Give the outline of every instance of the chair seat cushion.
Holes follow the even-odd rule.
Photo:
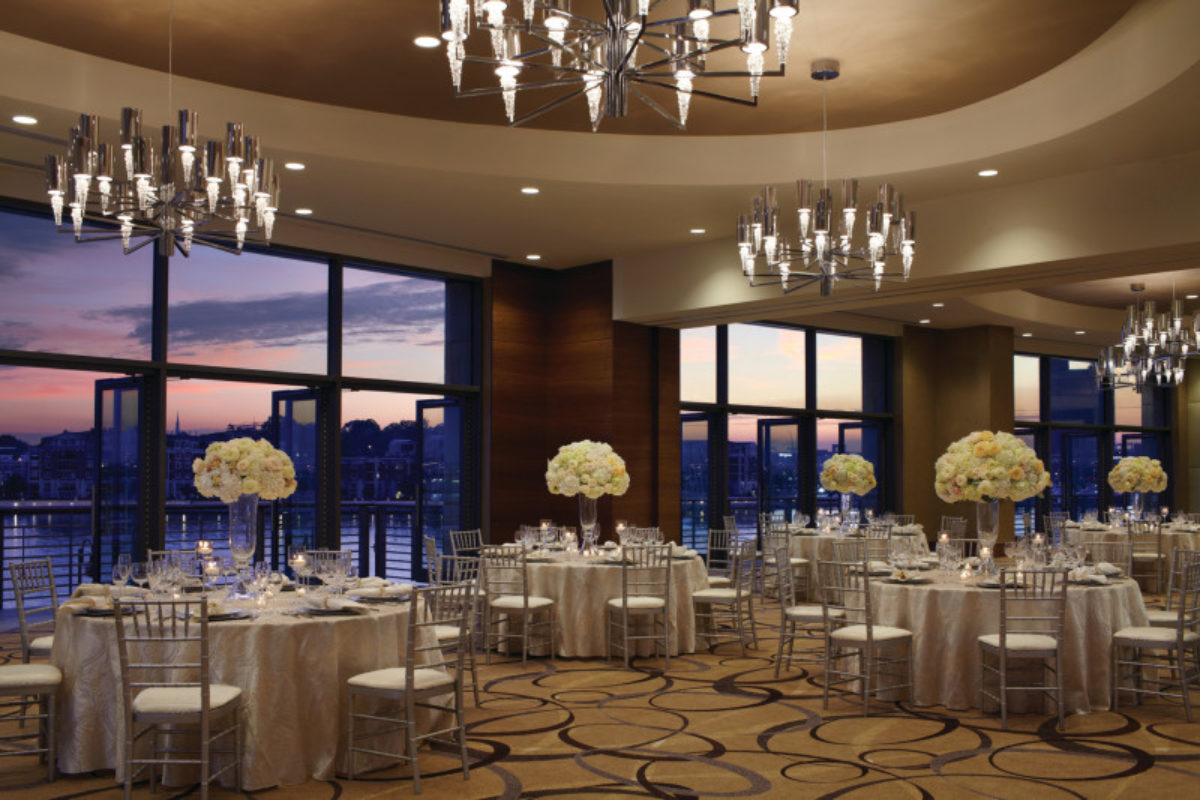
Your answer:
[[[439,643],[457,641],[459,634],[459,627],[451,625],[434,625],[434,632]]]
[[[871,628],[872,639],[877,642],[895,641],[912,638],[912,632],[906,629],[888,626],[876,625]],[[845,626],[835,630],[830,634],[832,639],[850,642],[865,642],[867,638],[867,626],[863,624]]]
[[[133,700],[132,707],[135,714],[159,715],[164,714],[178,715],[199,714],[201,710],[201,693],[199,687],[152,687],[142,690]],[[243,691],[238,687],[222,684],[210,684],[210,709],[218,709],[239,699]]]
[[[1120,644],[1128,646],[1138,646],[1160,647],[1173,645],[1177,638],[1175,627],[1134,626],[1118,630],[1114,635],[1114,642]],[[1190,631],[1186,631],[1183,636],[1184,643],[1189,644],[1200,641],[1200,635]]]
[[[10,693],[14,690],[32,690],[42,688],[52,688],[60,684],[62,680],[62,673],[58,668],[47,664],[13,664],[0,667],[0,692]]]
[[[30,642],[30,652],[37,654],[47,654],[51,652],[53,647],[54,638],[53,634],[36,637]]]
[[[523,597],[516,595],[502,595],[493,598],[489,598],[488,602],[493,608],[508,609],[522,609],[524,605]],[[528,598],[528,606],[531,610],[545,608],[553,605],[554,601],[550,598],[531,595]]]
[[[704,602],[732,602],[737,598],[738,592],[736,588],[722,587],[710,587],[710,588],[699,590],[693,593],[693,600]]]
[[[1178,620],[1178,614],[1176,611],[1157,609],[1148,609],[1146,613],[1147,618],[1151,625],[1155,627],[1176,627]]]
[[[1006,639],[1006,649],[1010,651],[1054,651],[1056,647],[1056,641],[1052,636],[1037,634],[1009,634]],[[978,641],[986,647],[996,650],[1000,649],[1000,633],[994,633],[979,636]]]
[[[653,610],[665,608],[665,603],[662,598],[649,596],[639,596],[633,595],[628,597],[628,608],[631,610]],[[617,609],[621,609],[623,605],[622,598],[617,597],[607,601],[608,606]]]
[[[708,575],[708,583],[710,588],[726,587],[731,584],[731,580],[728,576],[712,575]]]
[[[407,677],[405,667],[393,667],[357,674],[348,679],[348,685],[367,689],[402,692],[407,690]],[[441,670],[426,668],[414,669],[413,683],[418,691],[443,686],[452,686],[454,681],[451,675]]]
[[[823,621],[824,617],[823,609],[821,605],[809,604],[792,606],[785,609],[784,613],[788,619],[799,621],[805,621],[818,622]],[[830,609],[830,616],[833,618],[839,618],[844,617],[844,612],[840,609]]]
[[[806,565],[810,563],[808,559],[800,557],[790,557],[789,561],[792,566],[799,566]],[[776,559],[772,557],[765,560],[765,564],[772,565],[776,563]]]
[[[1165,559],[1165,555],[1157,552],[1133,552],[1131,557],[1135,560],[1151,560],[1149,561]]]

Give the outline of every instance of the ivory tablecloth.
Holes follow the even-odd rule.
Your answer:
[[[529,594],[552,598],[555,602],[556,652],[560,657],[602,657],[607,655],[607,623],[605,606],[608,599],[621,597],[621,569],[620,565],[591,561],[557,561],[528,564]],[[695,630],[692,595],[697,589],[707,588],[707,573],[701,558],[672,559],[671,636],[673,654],[695,651]]]
[[[978,635],[999,632],[999,590],[975,586],[952,575],[929,571],[934,583],[921,585],[891,584],[872,578],[872,599],[878,624],[902,627],[914,632],[914,698],[917,705],[943,705],[955,710],[978,707],[981,676]],[[1068,587],[1061,670],[1064,676],[1065,709],[1070,713],[1108,709],[1110,694],[1110,652],[1112,633],[1123,627],[1148,624],[1140,590],[1134,581],[1127,579],[1105,586],[1073,586]]]
[[[829,533],[818,533],[813,529],[802,529],[794,532],[790,540],[790,554],[794,557],[802,557],[809,561],[808,583],[809,599],[819,597],[816,592],[817,582],[817,560],[830,561],[834,559],[833,542],[839,537],[835,534]]]
[[[1168,568],[1172,561],[1175,549],[1195,550],[1200,549],[1200,530],[1193,530],[1189,527],[1162,525],[1163,549]],[[1076,543],[1098,539],[1106,541],[1128,541],[1128,531],[1124,528],[1092,528],[1080,526],[1068,526],[1066,535],[1069,542]]]
[[[380,604],[369,614],[312,618],[271,614],[252,621],[210,622],[211,680],[243,689],[243,787],[248,790],[303,783],[311,778],[329,779],[344,766],[346,726],[345,681],[356,673],[404,664],[410,604]],[[61,669],[64,677],[58,705],[58,766],[65,774],[115,768],[117,781],[124,781],[121,753],[124,731],[119,660],[113,619],[76,616],[64,609],[57,617],[52,663]]]

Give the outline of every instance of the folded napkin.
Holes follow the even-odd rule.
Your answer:
[[[361,613],[368,610],[368,606],[354,600],[339,596],[321,596],[309,594],[304,597],[305,605],[311,608],[334,610],[347,610]]]
[[[1080,522],[1072,520],[1067,520],[1064,525],[1067,527],[1077,528],[1081,526]]]
[[[891,579],[899,581],[908,581],[920,577],[914,572],[901,569],[896,569],[891,572]]]
[[[1068,571],[1068,580],[1081,583],[1092,583],[1101,585],[1105,585],[1109,583],[1107,576],[1097,573],[1094,568],[1088,566],[1084,566]]]
[[[907,534],[920,533],[924,533],[923,524],[919,523],[911,523],[913,524],[897,525],[892,528],[893,533],[903,533]]]
[[[206,601],[208,617],[224,615],[229,613],[233,610],[225,606],[216,599],[209,599]],[[192,616],[195,619],[199,619],[199,614],[193,611]]]
[[[1108,562],[1099,562],[1094,566],[1095,571],[1101,575],[1110,576],[1121,574],[1122,570],[1118,567]]]
[[[867,566],[869,572],[879,572],[890,571],[891,569],[890,565],[886,562],[882,561],[870,561]]]
[[[72,611],[78,611],[96,609],[112,609],[112,600],[107,595],[93,594],[74,597],[60,604],[60,609]]]
[[[93,596],[109,596],[112,592],[113,587],[107,584],[89,583],[81,583],[76,588],[72,594],[72,599]]]
[[[391,585],[389,580],[376,576],[370,576],[368,577],[360,578],[357,583],[358,588],[376,588]]]
[[[381,586],[370,586],[357,589],[353,591],[353,596],[360,597],[380,598],[406,596],[411,594],[414,588],[412,584],[389,584]]]

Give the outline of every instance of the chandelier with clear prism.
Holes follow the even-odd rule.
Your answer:
[[[1169,312],[1158,313],[1155,301],[1146,301],[1140,308],[1136,303],[1127,306],[1127,316],[1121,332],[1121,343],[1102,349],[1094,370],[1100,388],[1116,388],[1131,387],[1140,393],[1145,386],[1176,386],[1183,383],[1186,359],[1200,355],[1200,313],[1194,315],[1189,323],[1184,316],[1182,300],[1173,298]]]
[[[626,116],[630,93],[680,129],[686,126],[692,95],[755,106],[762,76],[783,76],[798,0],[592,0],[592,16],[573,8],[570,0],[440,0],[442,37],[446,45],[452,81],[458,97],[501,94],[510,125],[520,125],[580,96],[586,99],[592,130],[597,130],[604,117]],[[749,99],[696,88],[703,79],[741,77],[749,79]],[[463,66],[472,62],[489,66],[499,85],[463,90]],[[745,70],[707,70],[710,55],[736,46],[745,56]],[[558,95],[517,116],[517,95],[559,89]],[[490,56],[468,54],[466,48],[473,26],[490,41]],[[642,91],[646,87],[669,90],[676,98],[674,114]],[[779,69],[767,72],[764,57],[774,36]]]
[[[907,281],[915,254],[915,212],[905,210],[902,194],[886,183],[880,186],[875,200],[865,206],[865,239],[858,238],[859,225],[858,180],[842,179],[840,202],[836,203],[824,177],[819,185],[808,179],[797,180],[796,234],[791,237],[784,231],[774,186],[766,186],[761,196],[754,197],[751,213],[738,216],[737,243],[741,270],[752,286],[779,285],[785,294],[818,283],[821,296],[830,296],[838,280],[870,281],[876,291],[887,281]],[[825,172],[825,85],[839,75],[839,63],[831,58],[813,61],[811,78],[822,82],[823,122],[822,159]]]
[[[271,159],[263,157],[259,137],[245,135],[241,123],[228,123],[224,139],[201,141],[197,134],[197,113],[181,109],[178,126],[163,125],[157,149],[152,137],[143,136],[141,110],[132,108],[122,109],[118,142],[101,141],[98,117],[82,114],[78,125],[71,129],[66,154],[46,157],[46,185],[56,225],[80,242],[120,239],[127,255],[158,239],[167,255],[177,249],[186,257],[195,243],[236,253],[241,251],[248,236],[260,235],[269,244],[279,203],[279,183]]]

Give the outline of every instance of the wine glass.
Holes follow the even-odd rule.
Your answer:
[[[147,571],[147,564],[144,562],[131,562],[130,569],[128,577],[141,588],[145,588],[148,580]]]
[[[120,587],[124,587],[129,579],[131,571],[131,564],[129,554],[118,554],[117,559],[112,568],[112,582],[114,586]]]

